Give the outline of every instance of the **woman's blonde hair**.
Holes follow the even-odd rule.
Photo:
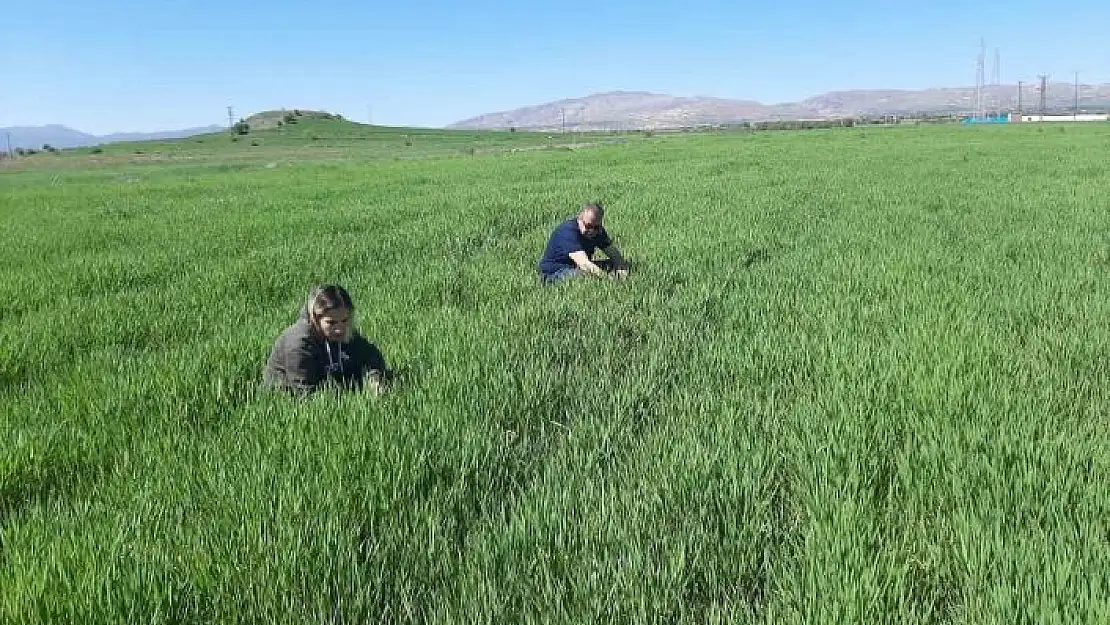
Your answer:
[[[348,342],[353,335],[355,322],[355,309],[350,296],[343,286],[333,284],[315,286],[310,292],[305,307],[309,322],[315,327],[319,328],[317,318],[330,311],[343,308],[350,311],[351,317],[346,326],[343,342]]]

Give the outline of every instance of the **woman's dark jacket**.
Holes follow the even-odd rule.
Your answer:
[[[311,393],[330,383],[345,388],[361,388],[364,377],[368,375],[381,376],[386,375],[386,364],[380,350],[359,333],[353,331],[349,341],[345,343],[327,340],[317,333],[309,321],[306,308],[302,308],[297,321],[282,332],[272,347],[264,373],[263,380],[267,387],[287,390],[297,393]]]

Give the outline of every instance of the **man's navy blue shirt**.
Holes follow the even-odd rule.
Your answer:
[[[604,249],[613,243],[603,227],[593,238],[582,235],[579,231],[576,217],[571,217],[559,225],[551,235],[538,265],[539,271],[546,276],[550,276],[562,269],[575,268],[576,264],[570,257],[571,253],[582,251],[591,257],[598,248]]]

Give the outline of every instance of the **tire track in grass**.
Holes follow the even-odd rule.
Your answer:
[[[619,493],[610,525],[617,525],[618,542],[596,545],[611,566],[598,572],[594,565],[576,567],[580,581],[600,573],[623,590],[608,606],[592,605],[591,616],[617,619],[632,618],[670,622],[744,622],[762,619],[768,596],[775,589],[771,569],[789,556],[790,492],[782,453],[776,451],[775,434],[765,430],[759,421],[772,422],[770,406],[752,398],[701,392],[667,399],[664,412],[675,416],[653,431],[613,479],[613,488]],[[654,607],[650,614],[637,611],[638,597],[646,597]],[[624,553],[633,553],[633,572],[627,572]],[[587,510],[598,504],[585,503]],[[721,408],[730,404],[743,408]]]
[[[669,609],[672,618],[692,622],[750,620],[764,619],[769,595],[775,590],[774,570],[790,557],[789,539],[793,524],[789,473],[778,434],[766,425],[774,422],[777,403],[738,397],[727,403],[743,405],[744,410],[718,408],[715,420],[713,406],[727,405],[717,393],[698,399],[705,406],[694,411],[699,418],[681,425],[677,432],[661,435],[655,447],[672,446],[673,462],[659,462],[659,452],[642,454],[639,467],[628,471],[628,480],[649,491],[660,490],[658,484],[672,485],[649,514],[654,524],[669,516],[678,529],[670,534],[690,537],[677,547],[684,553],[683,567],[675,573],[678,591]],[[669,473],[669,477],[655,478],[652,467]],[[745,525],[738,527],[735,519],[744,519]]]
[[[779,584],[775,572],[791,566],[799,514],[794,483],[797,469],[791,461],[782,419],[813,391],[815,370],[809,353],[775,339],[767,340],[767,322],[782,318],[765,314],[760,296],[736,291],[733,286],[722,284],[688,301],[685,314],[702,333],[714,327],[718,334],[699,350],[699,365],[683,386],[694,393],[688,400],[699,407],[683,411],[690,419],[672,425],[675,432],[658,436],[660,446],[687,443],[699,451],[673,451],[675,462],[658,463],[658,453],[648,447],[641,455],[641,465],[628,470],[629,480],[640,480],[646,489],[658,481],[649,476],[662,468],[673,472],[670,482],[685,485],[689,497],[700,502],[700,510],[709,510],[692,529],[675,535],[702,535],[692,548],[709,550],[693,561],[684,573],[681,598],[672,609],[675,618],[695,622],[769,619],[768,605]],[[680,512],[689,505],[663,505]],[[737,491],[737,481],[747,484],[747,491]],[[703,479],[692,479],[690,474],[701,474]],[[733,519],[745,519],[739,528]]]
[[[765,470],[731,469],[729,454],[745,450],[752,453],[731,456],[732,461],[752,462],[768,450],[763,437],[748,435],[741,447],[715,429],[744,422],[732,414],[712,421],[712,410],[696,410],[705,425],[678,421],[685,410],[707,399],[671,396],[661,401],[656,426],[636,441],[619,441],[630,449],[622,463],[592,462],[580,454],[611,441],[611,430],[575,431],[578,446],[560,454],[503,525],[492,525],[476,538],[470,557],[478,562],[455,593],[457,597],[479,596],[491,601],[477,620],[488,622],[528,622],[536,607],[574,623],[605,618],[697,622],[727,614],[757,619],[771,590],[770,570],[786,543],[788,496],[781,461],[764,463]],[[697,444],[690,429],[714,432]],[[729,519],[766,519],[760,524],[735,524]],[[746,497],[737,495],[737,480],[747,484]],[[642,600],[655,607],[644,613]]]
[[[538,502],[556,499],[573,506],[565,498],[602,489],[595,504],[618,508],[629,505],[622,494],[633,480],[646,489],[653,480],[638,481],[637,475],[657,455],[652,452],[682,431],[675,423],[674,402],[681,404],[685,385],[694,379],[668,368],[665,362],[650,359],[673,328],[653,320],[682,318],[649,296],[628,298],[614,315],[616,322],[605,333],[610,339],[609,351],[623,354],[622,362],[638,362],[646,370],[627,374],[632,382],[609,398],[591,397],[588,387],[579,390],[590,416],[568,424],[568,440],[520,494],[509,512],[483,522],[481,531],[473,536],[469,553],[483,564],[470,567],[454,590],[455,604],[464,605],[462,598],[476,594],[492,601],[488,612],[480,616],[481,620],[522,619],[521,594],[550,593],[552,588],[529,590],[509,586],[510,602],[500,606],[502,591],[488,587],[482,579],[512,580],[525,579],[539,572],[501,570],[507,563],[499,553],[506,549],[502,536],[520,523],[535,525],[521,520],[530,516],[574,518],[573,511],[541,513],[534,507]],[[684,593],[689,600],[700,597],[706,614],[726,599],[707,589],[704,580],[713,576],[712,567],[693,566],[679,592],[671,589],[674,597]],[[766,590],[769,562],[765,561],[752,570],[743,589],[734,592],[756,612],[760,611]],[[771,470],[769,506],[787,514],[785,479],[781,469]],[[553,324],[564,331],[583,325],[584,314],[564,314],[562,323]],[[695,345],[671,346],[676,362],[682,362],[697,349]],[[572,358],[562,366],[575,367],[589,380],[594,367]],[[569,338],[563,357],[581,353],[582,345]],[[594,475],[596,480],[576,487],[569,483]],[[614,362],[603,357],[596,366],[603,371]],[[644,311],[653,304],[665,310]],[[563,569],[551,562],[547,562],[555,572]],[[654,555],[642,563],[650,568]],[[516,547],[508,547],[508,553],[520,553]],[[649,472],[658,477],[659,468]]]
[[[699,453],[672,454],[673,462],[659,462],[660,449],[683,443],[683,436],[707,427],[756,421],[773,424],[758,426],[745,448],[780,450],[768,456],[763,469],[750,472],[760,476],[754,499],[760,501],[763,518],[759,536],[745,539],[759,545],[759,554],[745,559],[741,568],[726,555],[698,551],[703,544],[723,544],[731,526],[721,524],[724,514],[709,512],[698,525],[671,533],[701,537],[673,548],[698,554],[669,579],[628,592],[628,596],[647,596],[656,604],[653,615],[664,614],[682,621],[722,620],[722,613],[751,620],[761,618],[777,585],[770,573],[776,567],[788,566],[792,558],[796,511],[791,476],[796,469],[787,460],[783,435],[777,431],[779,418],[813,389],[813,363],[805,349],[781,350],[781,343],[774,349],[759,336],[773,317],[761,306],[742,302],[752,295],[737,295],[732,285],[718,284],[706,289],[688,291],[663,317],[682,320],[681,328],[655,329],[659,335],[696,336],[689,346],[675,354],[675,362],[691,362],[674,373],[680,398],[665,397],[655,410],[666,417],[654,419],[659,426],[646,431],[643,439],[632,439],[624,448],[633,451],[620,463],[606,463],[597,468],[615,471],[619,476],[601,479],[618,493],[628,488],[630,482],[650,492],[654,484],[682,484],[697,467],[719,478],[721,469],[711,470],[698,463]],[[683,498],[698,500],[702,489],[672,489],[652,507],[642,502],[650,496],[635,497],[628,501],[618,498],[611,506],[653,510],[640,515],[653,517],[684,508]],[[579,614],[568,619],[621,618],[629,615],[617,607],[592,605],[588,616]],[[660,579],[653,566],[665,566],[662,551],[638,559],[649,578]],[[721,408],[735,403],[752,406],[761,417]],[[701,507],[720,510],[722,506],[751,504],[708,500]],[[615,496],[603,492],[593,504],[583,504],[588,510]],[[629,535],[657,550],[664,548],[634,532]],[[722,569],[742,571],[727,581],[717,573]],[[728,414],[707,425],[701,420],[723,411]],[[704,402],[701,407],[682,409],[683,401]],[[548,493],[537,500],[558,499],[566,495]],[[736,518],[750,518],[752,514],[736,514]],[[724,449],[729,436],[721,435]],[[692,421],[675,421],[692,415]],[[682,394],[694,392],[694,399]],[[637,581],[623,581],[636,587]]]
[[[410,475],[408,496],[395,498],[393,505],[377,511],[361,522],[359,549],[366,554],[362,569],[384,571],[385,563],[412,557],[420,569],[428,559],[397,544],[379,546],[366,553],[366,545],[374,545],[372,528],[424,526],[437,527],[447,532],[435,552],[450,563],[433,567],[457,571],[477,532],[511,515],[521,494],[530,488],[554,455],[560,453],[575,416],[594,402],[581,398],[580,389],[550,374],[550,369],[564,369],[583,354],[579,343],[557,343],[542,347],[547,340],[526,334],[494,346],[483,358],[499,363],[494,371],[485,373],[487,386],[463,389],[456,404],[467,409],[455,418],[465,430],[446,430],[439,424],[433,445],[437,452],[425,454]],[[438,574],[419,583],[402,575],[385,584],[397,587],[400,596],[409,596],[413,616],[427,615],[451,595],[455,578]],[[404,608],[383,598],[381,609],[395,612]],[[464,381],[473,374],[465,369],[459,374]],[[474,372],[485,370],[481,363],[472,366]],[[535,320],[538,315],[525,310],[523,314]],[[451,444],[461,436],[469,442]],[[519,319],[512,327],[524,327]],[[510,310],[509,316],[523,313]],[[455,337],[465,343],[473,340]],[[430,509],[439,511],[428,516]]]
[[[378,613],[405,614],[412,618],[425,619],[441,605],[474,530],[487,519],[503,517],[512,510],[516,498],[561,445],[567,429],[561,422],[572,405],[562,384],[544,384],[541,367],[521,352],[502,347],[493,351],[500,358],[506,357],[504,373],[493,373],[487,389],[469,389],[457,404],[466,411],[450,421],[459,427],[448,427],[433,415],[421,455],[413,463],[405,463],[407,479],[397,481],[392,503],[377,508],[370,514],[356,513],[361,568],[395,591],[393,595],[374,589]],[[437,536],[431,553],[413,553],[412,545],[389,540],[392,528],[422,528]],[[431,576],[416,580],[388,564],[403,559],[417,569],[440,571]]]

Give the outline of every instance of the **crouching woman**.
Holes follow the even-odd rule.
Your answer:
[[[379,349],[354,328],[354,306],[348,292],[340,285],[324,285],[313,288],[296,322],[284,330],[272,346],[263,377],[266,388],[289,391],[298,394],[308,394],[326,387],[354,390],[366,388],[378,392],[385,391],[388,375],[385,360]]]

